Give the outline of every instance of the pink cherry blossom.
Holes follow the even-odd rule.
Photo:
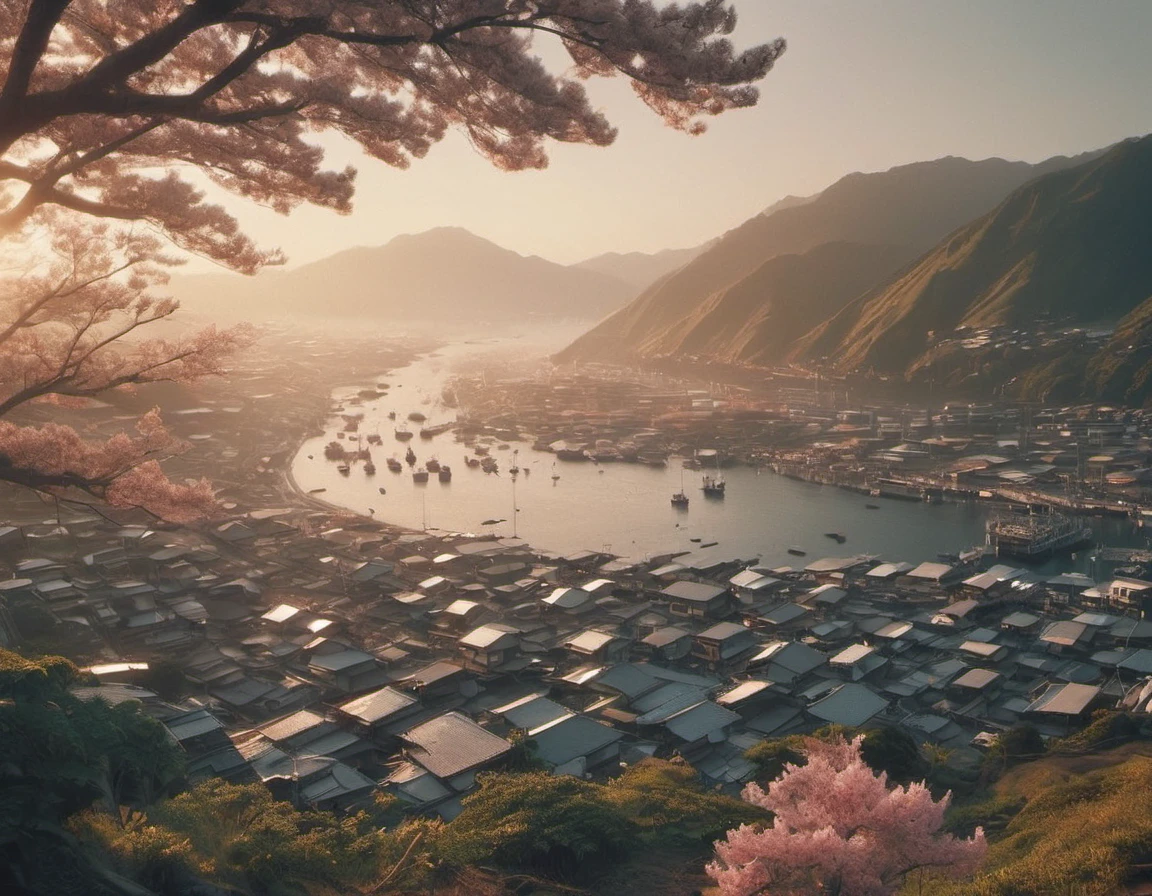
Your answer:
[[[764,790],[754,783],[745,788],[744,799],[774,813],[769,826],[741,825],[716,844],[717,859],[707,869],[725,896],[806,896],[820,892],[842,896],[887,896],[897,891],[908,872],[925,867],[958,877],[974,873],[986,853],[986,843],[981,829],[970,840],[939,833],[951,794],[937,801],[922,783],[889,788],[885,773],[875,774],[860,756],[861,736],[851,741],[808,741],[805,765],[787,765],[783,773]]]

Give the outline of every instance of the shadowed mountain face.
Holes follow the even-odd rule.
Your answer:
[[[796,204],[787,200],[729,232],[685,266],[654,284],[559,355],[559,360],[602,359],[676,354],[687,318],[700,327],[699,312],[709,302],[723,315],[728,307],[746,308],[755,295],[755,283],[742,290],[744,303],[720,303],[716,297],[760,269],[766,262],[783,255],[803,256],[828,243],[882,246],[905,250],[884,255],[894,266],[884,271],[863,253],[848,249],[837,262],[843,284],[864,282],[861,290],[884,280],[905,262],[932,247],[941,238],[993,207],[1015,188],[1041,174],[1075,164],[1074,160],[1056,158],[1037,165],[993,159],[976,162],[952,157],[898,167],[882,173],[848,175],[818,195]],[[799,276],[795,293],[774,292],[763,297],[777,310],[790,303],[819,305],[828,315],[835,312],[827,296],[798,288],[807,281]],[[770,352],[712,342],[708,351],[716,357],[747,357],[750,353],[765,363],[783,342],[773,337]],[[744,322],[721,320],[707,325],[714,332],[745,334]],[[849,274],[846,267],[858,260],[863,267]],[[846,302],[854,296],[836,292],[837,301]]]
[[[1152,136],[1119,144],[1102,156],[1072,168],[1047,174],[1017,189],[994,209],[946,239],[894,279],[859,297],[799,342],[792,356],[805,361],[827,357],[837,370],[870,369],[883,372],[914,374],[926,361],[933,336],[960,327],[1030,327],[1040,316],[1080,324],[1115,323],[1131,313],[1152,294]],[[1116,370],[1124,366],[1116,357],[1093,368],[1102,383],[1114,380]],[[1127,344],[1138,345],[1148,322],[1138,314],[1124,323],[1133,332]],[[1129,349],[1113,344],[1111,352],[1126,355]]]
[[[563,266],[535,256],[522,256],[460,228],[447,227],[395,238],[383,246],[353,248],[289,271],[270,270],[251,278],[228,274],[197,275],[173,280],[172,291],[190,310],[226,317],[266,318],[289,314],[358,319],[372,322],[450,320],[455,323],[474,322],[478,329],[490,321],[575,318],[594,320],[622,306],[638,288],[613,274],[575,266]]]

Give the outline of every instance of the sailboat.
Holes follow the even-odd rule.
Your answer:
[[[689,503],[689,499],[684,490],[683,477],[683,470],[681,470],[681,486],[680,490],[672,495],[671,500],[672,505],[679,508],[686,508]]]
[[[555,465],[554,461],[553,468],[553,472],[551,477],[554,484],[560,479],[560,475],[556,472]]]
[[[513,450],[513,462],[509,469],[509,473],[514,477],[520,473],[520,468],[518,465],[518,449]]]

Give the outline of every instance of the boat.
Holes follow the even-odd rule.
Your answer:
[[[560,478],[560,474],[556,470],[555,465],[555,461],[553,464],[553,471],[551,477],[554,485]]]
[[[388,459],[386,462],[389,470],[394,473],[398,473],[402,471],[402,465],[400,461],[394,457]]]
[[[364,471],[366,475],[374,475],[377,469],[374,463],[370,460],[365,463],[364,467]]]
[[[426,469],[430,472],[439,472],[441,466],[438,460],[434,457],[428,459],[425,465]]]
[[[838,543],[843,544],[846,540],[846,536],[840,533],[832,532],[827,532],[829,533],[824,533],[826,537],[835,541]]]
[[[395,420],[396,418],[396,412],[394,411],[390,411],[387,416],[391,420]]]
[[[673,494],[671,498],[671,505],[678,507],[687,507],[689,504],[689,498],[682,490]]]
[[[480,445],[476,445],[473,450],[476,455],[482,457],[488,456],[490,450],[488,446]]]
[[[794,556],[806,556],[807,552],[801,548],[793,546],[787,549],[787,553]]]
[[[423,422],[426,420],[426,416],[421,412],[415,411],[408,414],[408,420],[415,422]]]
[[[325,488],[316,488],[308,490],[308,494],[318,494],[326,492],[328,490]]]
[[[421,428],[419,435],[423,439],[431,439],[450,430],[455,425],[452,421],[434,426]]]
[[[485,473],[498,473],[498,464],[496,460],[490,457],[481,458],[481,466]]]
[[[712,547],[718,545],[719,542],[715,541],[711,541],[713,542],[709,542],[701,544],[701,549]]]
[[[412,473],[413,483],[424,483],[428,482],[429,474],[427,470],[423,469],[415,469]]]
[[[694,537],[689,539],[690,541],[694,543],[698,543],[702,541],[702,539],[698,537]]]
[[[326,445],[324,453],[326,458],[330,460],[339,460],[343,459],[346,453],[344,447],[334,440]]]
[[[395,429],[394,434],[396,439],[402,441],[408,441],[413,437],[413,433],[403,425]]]
[[[350,471],[350,465],[345,462],[341,462],[337,467],[337,471],[343,475],[349,475]]]
[[[475,457],[466,457],[465,460],[466,466],[471,468],[475,468],[480,466],[480,460]]]
[[[452,477],[451,467],[448,465],[441,465],[438,474],[439,482],[450,482]]]
[[[367,443],[374,445],[382,445],[382,437],[378,433],[375,433],[367,435]]]
[[[382,495],[386,494],[386,489],[383,487],[379,487],[378,492]]]
[[[702,488],[705,496],[722,498],[725,494],[726,483],[724,479],[719,477],[706,476],[703,477]]]
[[[1093,533],[1090,527],[1068,517],[1052,513],[1031,515],[1007,514],[990,519],[986,524],[987,545],[999,556],[1015,557],[1024,560],[1042,560],[1055,553],[1068,552],[1091,543],[1093,539]]]
[[[880,509],[880,505],[868,503],[864,507],[869,510],[876,510]]]
[[[410,446],[406,452],[405,459],[406,463],[410,466],[413,466],[416,462],[417,458],[414,452]]]
[[[513,462],[509,469],[509,473],[514,477],[519,474],[520,468],[518,465],[518,448],[513,453]]]

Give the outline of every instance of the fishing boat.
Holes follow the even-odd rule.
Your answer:
[[[513,462],[509,469],[509,473],[514,477],[519,474],[520,470],[517,459],[518,455],[518,449],[513,451]]]
[[[400,461],[394,457],[387,459],[386,463],[390,471],[394,473],[398,473],[402,471],[402,465]]]
[[[702,481],[702,490],[707,497],[722,498],[725,494],[726,484],[724,478],[714,477],[706,475]]]
[[[377,469],[374,463],[369,459],[364,466],[364,471],[366,475],[375,475]]]
[[[445,464],[440,466],[438,473],[439,482],[450,482],[452,477],[451,467]]]
[[[326,492],[328,490],[325,488],[316,488],[308,490],[308,494],[318,494]]]
[[[787,551],[788,554],[796,556],[804,556],[808,553],[806,551],[798,547],[793,546],[788,548]]]
[[[426,420],[426,416],[421,412],[415,411],[408,414],[408,420],[415,422],[423,422]]]
[[[419,435],[423,439],[431,439],[450,430],[455,425],[452,421],[434,426],[426,427],[421,428]]]
[[[382,495],[386,494],[386,489],[383,487],[379,487],[378,492]]]
[[[479,458],[469,456],[465,458],[465,463],[467,467],[474,468],[479,467],[481,462],[480,462]]]
[[[396,439],[402,441],[408,441],[413,437],[413,433],[404,426],[400,426],[395,429],[394,434]]]
[[[551,478],[554,484],[560,479],[560,474],[556,470],[554,461],[553,468],[553,472]]]
[[[682,490],[673,494],[671,498],[671,505],[678,507],[687,507],[689,504],[689,498]]]
[[[396,412],[394,411],[390,411],[387,416],[391,420],[395,420],[396,418]]]
[[[829,533],[824,533],[826,537],[835,541],[838,543],[843,544],[846,540],[846,536],[840,533],[834,532],[827,532]]]
[[[406,463],[410,466],[414,466],[416,462],[417,458],[414,452],[410,446],[406,452],[405,459]]]
[[[702,481],[702,487],[705,497],[718,498],[723,498],[725,495],[726,483],[720,471],[720,459],[718,453],[713,452],[716,460],[716,471],[715,475],[704,475]]]
[[[430,475],[426,469],[415,469],[412,473],[413,483],[427,483]]]
[[[347,476],[350,472],[350,465],[345,462],[341,462],[337,467],[337,471],[343,475]]]
[[[441,466],[438,460],[434,457],[428,459],[425,465],[426,469],[430,472],[439,472]]]

